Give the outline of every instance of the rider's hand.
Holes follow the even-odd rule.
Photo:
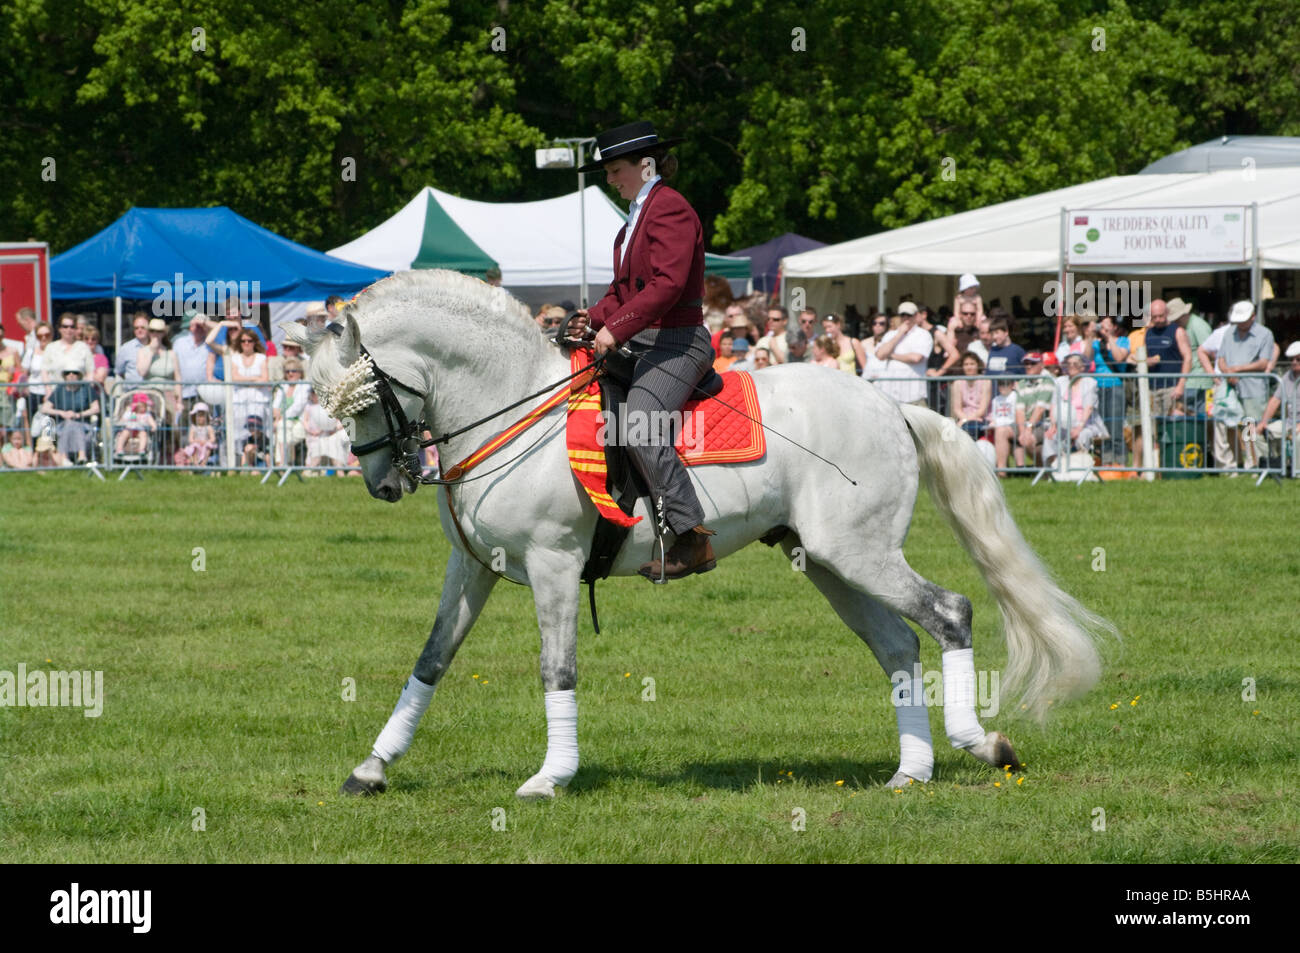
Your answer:
[[[603,355],[609,350],[619,347],[616,339],[607,327],[602,327],[594,339],[594,350],[597,356]]]
[[[581,339],[586,333],[588,326],[588,313],[587,309],[580,309],[575,311],[567,326],[568,337],[572,339]]]

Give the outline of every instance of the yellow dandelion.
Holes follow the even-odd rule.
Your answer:
[[[323,806],[324,804],[324,802],[322,801],[318,801],[318,806]]]
[[[1119,707],[1118,704],[1119,703],[1115,703],[1110,706],[1110,710],[1115,710]]]
[[[1141,696],[1140,695],[1136,695],[1134,699],[1135,701],[1141,698]]]
[[[1001,788],[1001,782],[994,782],[994,786],[997,788]]]
[[[850,798],[855,797],[857,792],[853,792],[850,794]]]
[[[1010,764],[1004,764],[1003,766],[1003,770],[1007,772],[1011,771],[1010,770]]]
[[[1261,712],[1258,710],[1254,710],[1253,713],[1253,715],[1257,715]]]
[[[481,685],[485,685],[489,683],[489,680],[483,678],[480,682]]]
[[[908,780],[908,785],[910,786],[914,783],[914,779],[910,778]]]
[[[895,788],[893,793],[902,793],[901,788]]]
[[[1135,707],[1137,704],[1137,699],[1135,699],[1130,702],[1130,706]]]
[[[629,672],[625,672],[623,677],[626,678],[630,677],[631,673]]]
[[[835,781],[836,786],[843,786],[845,782],[843,779]]]
[[[1008,780],[1010,780],[1012,776],[1010,772],[1008,772],[1010,771],[1006,772],[1005,777]]]
[[[476,680],[480,678],[479,674],[476,673],[472,675],[472,678]]]
[[[1022,785],[1024,781],[1024,777],[1021,777],[1016,780],[1016,784],[1018,785]]]
[[[47,658],[45,660],[46,663],[51,663],[53,659]]]

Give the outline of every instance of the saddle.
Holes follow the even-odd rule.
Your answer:
[[[599,579],[607,578],[634,522],[631,518],[638,498],[650,496],[650,490],[620,440],[605,442],[606,491],[628,520],[625,525],[608,519],[603,513],[597,523],[588,560],[583,569],[582,580],[590,584]],[[627,395],[631,382],[636,358],[616,351],[607,354],[601,374],[595,379],[599,390],[599,408],[606,413],[607,428],[622,434]],[[695,399],[716,397],[724,388],[725,381],[712,367],[697,386]]]

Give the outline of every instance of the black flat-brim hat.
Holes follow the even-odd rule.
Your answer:
[[[596,149],[592,156],[592,160],[577,170],[584,173],[602,170],[605,162],[625,156],[642,153],[657,148],[667,148],[685,141],[683,138],[661,139],[657,136],[652,123],[648,121],[641,121],[622,126],[597,135],[596,140]]]

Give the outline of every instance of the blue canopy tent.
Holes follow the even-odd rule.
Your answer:
[[[770,294],[777,290],[780,260],[784,257],[824,247],[825,243],[793,233],[785,233],[758,246],[737,250],[729,254],[734,257],[747,257],[751,259],[752,286],[754,291],[759,291]]]
[[[337,259],[278,236],[224,207],[183,209],[134,208],[93,237],[52,259],[50,264],[51,296],[56,299],[116,299],[119,341],[121,298],[156,301],[162,314],[179,314],[194,301],[219,301],[232,294],[264,301],[319,300],[333,294],[349,296],[389,273]]]

